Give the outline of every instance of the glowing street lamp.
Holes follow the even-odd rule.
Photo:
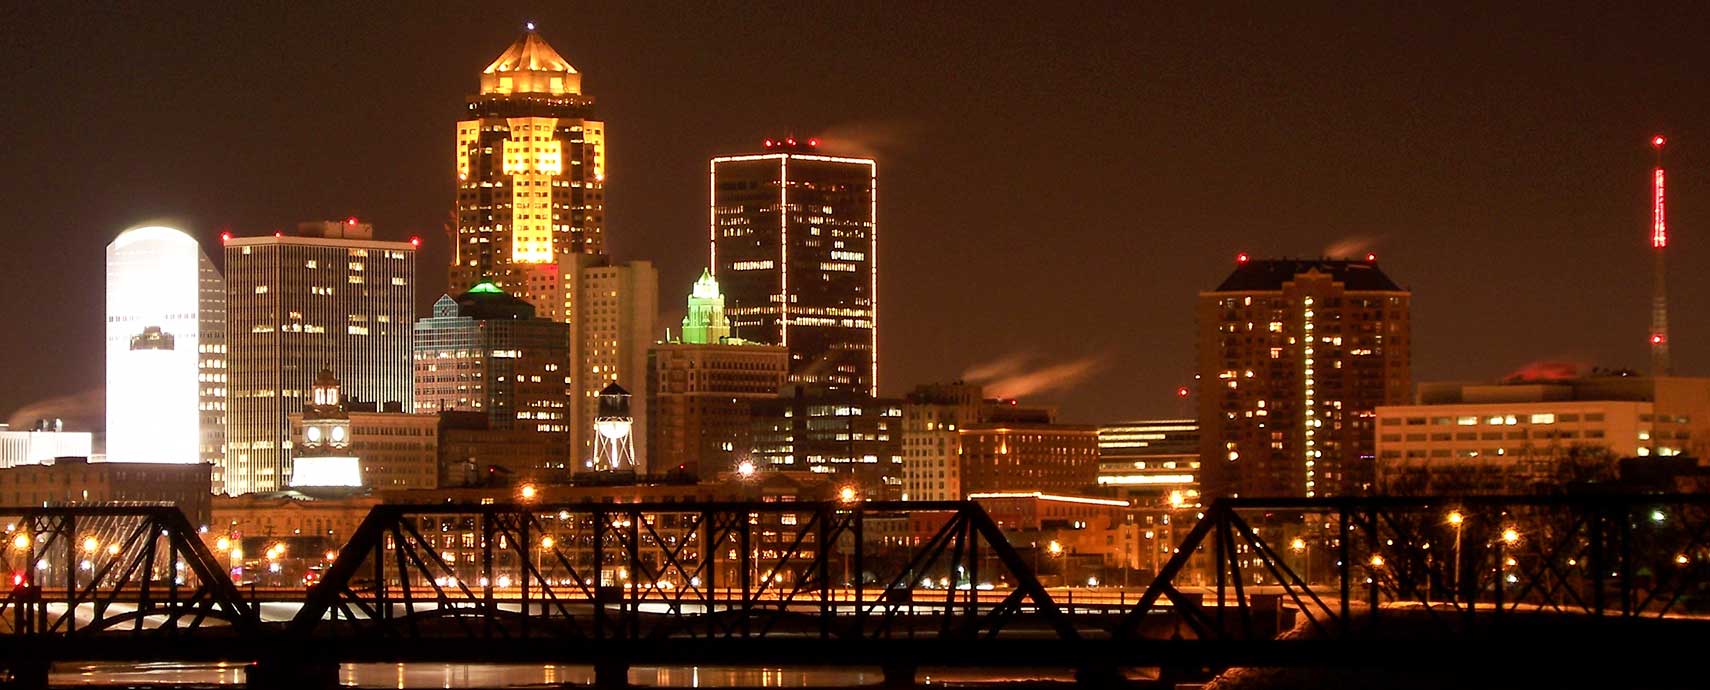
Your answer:
[[[1448,521],[1451,525],[1460,526],[1464,521],[1464,516],[1458,511],[1451,511],[1448,516]]]
[[[1051,556],[1056,557],[1061,556],[1063,552],[1063,548],[1059,541],[1053,540],[1047,544],[1047,550]]]
[[[854,503],[858,497],[858,491],[852,486],[843,486],[839,492],[839,499],[844,503]]]
[[[12,539],[12,545],[19,550],[26,549],[30,546],[32,540],[27,533],[19,533]]]
[[[227,537],[221,536],[216,541],[216,551],[223,552],[229,552],[232,547],[232,541]]]
[[[521,486],[519,494],[523,501],[533,501],[537,497],[538,491],[534,484],[528,483]]]
[[[1304,539],[1297,537],[1291,541],[1290,548],[1297,553],[1302,552],[1306,546]]]
[[[744,479],[753,477],[756,471],[754,463],[749,460],[744,460],[737,464],[736,472],[738,476]]]
[[[1518,542],[1521,537],[1520,533],[1515,529],[1511,527],[1504,530],[1501,535],[1501,539],[1505,544],[1512,545]]]
[[[82,547],[85,552],[94,552],[98,550],[100,546],[98,541],[95,537],[91,536],[85,538],[82,542]]]

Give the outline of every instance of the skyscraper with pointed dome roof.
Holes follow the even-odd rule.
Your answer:
[[[732,335],[724,309],[724,298],[719,289],[718,282],[707,269],[703,269],[703,274],[695,283],[692,289],[682,327],[682,339],[684,343],[695,344],[719,343]]]
[[[526,32],[481,72],[479,93],[469,97],[465,118],[457,123],[454,158],[456,224],[449,287],[452,294],[461,293],[484,279],[534,304],[543,317],[565,321],[563,292],[558,261],[572,254],[600,254],[604,247],[604,123],[595,118],[593,98],[581,92],[581,74],[529,25]]]

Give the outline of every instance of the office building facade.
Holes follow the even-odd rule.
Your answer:
[[[107,248],[106,343],[107,459],[121,462],[216,463],[223,459],[226,374],[226,296],[222,278],[193,237],[175,229],[151,225],[122,232]]]
[[[737,337],[787,347],[791,358],[790,382],[823,392],[855,392],[878,395],[876,162],[870,159],[820,155],[816,140],[799,144],[793,140],[769,142],[763,153],[713,158],[710,165],[709,235],[712,272],[723,288],[729,324]]]
[[[1098,484],[1102,488],[1135,501],[1137,505],[1193,505],[1199,502],[1200,441],[1198,424],[1192,418],[1130,421],[1100,425],[1098,432],[1099,454]]]
[[[898,399],[874,399],[859,391],[838,394],[810,393],[794,385],[786,394],[753,403],[751,458],[757,468],[781,471],[805,471],[828,476],[832,482],[857,486],[869,498],[900,498],[903,486],[902,429],[902,401]]]
[[[1197,311],[1198,406],[1202,490],[1209,496],[1325,496],[1369,493],[1374,482],[1375,408],[1410,400],[1410,293],[1397,285],[1371,260],[1250,260],[1243,254],[1233,272],[1215,290],[1199,293]]]
[[[288,416],[300,410],[318,372],[325,368],[339,372],[343,393],[357,399],[399,403],[404,410],[413,409],[414,379],[412,368],[416,242],[374,241],[372,227],[352,220],[344,222],[306,223],[299,226],[300,235],[230,238],[225,243],[230,361],[228,373],[227,440],[223,492],[231,494],[278,490],[290,486],[291,435]]]
[[[445,294],[434,304],[432,316],[415,322],[415,412],[428,415],[446,411],[476,411],[487,416],[486,428],[498,430],[525,429],[542,435],[546,454],[559,463],[568,462],[570,431],[570,356],[568,324],[536,318],[536,310],[528,302],[510,295],[491,282],[482,282],[455,298]]]

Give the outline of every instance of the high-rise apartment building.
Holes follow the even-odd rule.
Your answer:
[[[107,459],[116,462],[218,463],[223,459],[226,374],[226,297],[223,279],[193,237],[173,228],[155,226],[130,229],[121,234],[107,247],[106,344],[107,382]]]
[[[682,341],[656,344],[649,352],[646,397],[650,420],[646,430],[652,473],[680,472],[711,477],[716,472],[733,470],[751,453],[751,406],[754,401],[775,398],[786,381],[789,355],[783,347],[750,342],[730,337],[718,283],[705,271],[692,290],[683,324]]]
[[[566,312],[571,329],[570,351],[572,394],[570,409],[572,468],[586,469],[594,451],[594,429],[599,393],[614,382],[627,389],[645,390],[648,350],[656,339],[658,272],[650,262],[613,263],[603,255],[574,255],[562,262],[574,291],[567,293]],[[646,429],[650,419],[644,394],[631,401],[630,410],[635,428],[634,451],[637,464],[647,468]]]
[[[226,239],[225,247],[228,305],[228,344],[230,351],[224,491],[231,494],[278,490],[290,486],[290,413],[299,412],[319,370],[338,370],[344,394],[365,400],[400,403],[405,410],[413,409],[412,337],[416,242],[374,241],[372,226],[352,220],[299,224],[298,234]]]
[[[465,117],[457,123],[454,156],[456,183],[456,226],[449,282],[453,295],[488,279],[509,293],[534,303],[543,317],[563,321],[559,259],[570,254],[603,252],[604,210],[604,123],[594,118],[594,98],[581,93],[581,75],[530,27],[527,32],[482,71],[479,93],[469,97]]]
[[[711,159],[709,228],[712,272],[722,284],[733,334],[749,340],[786,346],[790,353],[790,381],[816,391],[858,392],[870,396],[877,395],[877,277],[876,162],[870,159],[821,155],[817,141],[768,141],[765,152]]]
[[[1214,290],[1199,293],[1197,309],[1198,408],[1203,491],[1209,496],[1322,496],[1370,492],[1374,476],[1375,407],[1405,403],[1410,398],[1410,295],[1378,268],[1374,260],[1252,260],[1242,254],[1234,271]]]
[[[542,434],[545,450],[538,463],[564,465],[569,456],[571,373],[568,324],[538,318],[530,303],[508,294],[491,282],[481,282],[456,298],[444,294],[433,306],[433,315],[415,322],[415,412],[427,414],[456,410],[482,412],[488,419],[487,430],[525,429]]]

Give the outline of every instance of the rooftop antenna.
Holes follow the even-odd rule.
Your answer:
[[[1665,209],[1665,175],[1662,163],[1662,153],[1667,139],[1658,133],[1651,138],[1650,143],[1656,153],[1656,164],[1653,170],[1651,244],[1655,254],[1654,285],[1651,314],[1651,329],[1649,339],[1651,350],[1651,367],[1653,376],[1667,376],[1672,374],[1669,350],[1668,317],[1667,313],[1666,258],[1667,235]]]

